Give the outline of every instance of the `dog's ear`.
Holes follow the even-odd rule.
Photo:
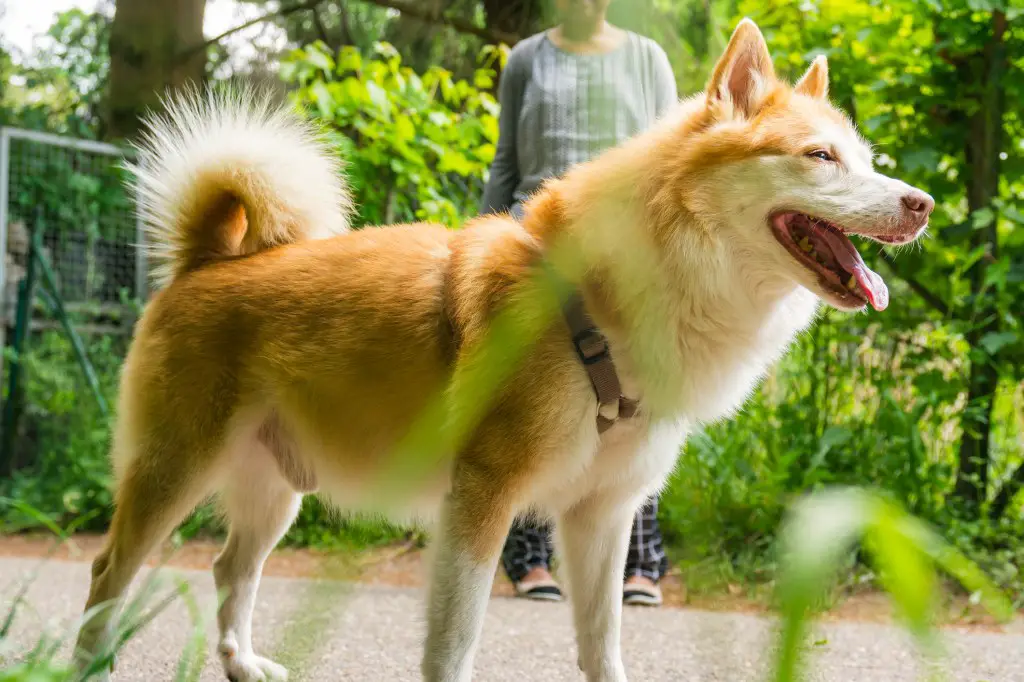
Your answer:
[[[737,26],[723,55],[716,65],[709,81],[706,92],[709,102],[731,102],[735,113],[748,117],[755,113],[768,86],[776,80],[770,53],[764,37],[755,23],[748,18],[744,18]]]
[[[820,55],[813,62],[807,71],[795,86],[795,92],[815,98],[822,99],[826,98],[828,93],[829,80],[827,59],[824,55]]]

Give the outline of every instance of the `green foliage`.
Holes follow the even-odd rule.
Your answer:
[[[904,622],[928,653],[935,653],[939,643],[931,626],[935,596],[936,564],[952,575],[979,599],[989,611],[1005,621],[1014,615],[1013,607],[1002,593],[963,555],[945,542],[927,526],[881,497],[855,489],[837,489],[806,498],[795,505],[781,532],[780,551],[782,559],[777,594],[783,618],[780,646],[776,661],[775,679],[779,682],[791,682],[796,679],[808,620],[841,566],[844,555],[848,555],[861,542]]]
[[[99,109],[109,70],[108,33],[113,10],[112,3],[102,2],[97,12],[88,13],[76,8],[57,14],[55,22],[44,35],[36,38],[34,51],[16,67],[13,59],[7,53],[0,57],[0,75],[5,83],[0,91],[0,125],[10,125],[89,138],[97,137],[100,130]]]
[[[348,163],[347,173],[360,209],[360,225],[425,220],[456,226],[477,211],[477,202],[498,137],[498,106],[493,96],[480,88],[490,88],[495,77],[495,63],[502,55],[497,49],[486,50],[472,81],[454,79],[450,72],[436,65],[421,75],[402,65],[399,54],[389,44],[379,43],[367,57],[352,47],[343,47],[335,57],[319,42],[294,52],[280,67],[283,80],[298,86],[293,98],[332,129],[340,154]]]
[[[42,211],[48,233],[80,233],[89,240],[122,238],[126,223],[132,228],[134,238],[134,221],[124,218],[135,210],[125,190],[126,174],[118,158],[86,155],[43,145],[31,140],[13,139],[10,144],[11,173],[9,192],[9,220],[33,225],[38,211]]]
[[[863,316],[849,317],[831,312],[800,340],[738,416],[690,438],[661,503],[665,532],[684,564],[710,571],[713,584],[738,579],[770,579],[774,566],[770,547],[787,505],[794,496],[829,485],[878,486],[913,512],[946,531],[948,537],[994,574],[1001,584],[1020,588],[1018,536],[1023,526],[1012,517],[996,521],[978,518],[965,522],[948,503],[956,473],[963,393],[962,372],[969,359],[965,341],[945,328],[926,323],[899,333]],[[994,460],[1007,470],[1020,463],[1024,424],[1024,398],[1019,386],[1007,381],[998,396],[992,445]]]
[[[103,529],[109,520],[112,482],[108,461],[109,427],[87,389],[79,367],[75,364],[69,340],[62,333],[46,332],[34,337],[25,358],[26,412],[24,416],[24,428],[18,442],[18,459],[33,465],[18,470],[0,483],[0,494],[20,501],[42,514],[49,523],[61,526],[81,515],[91,519],[84,529]],[[109,403],[115,395],[117,373],[124,351],[124,341],[108,337],[94,337],[87,348]],[[36,515],[28,514],[20,507],[0,508],[0,526],[5,532],[37,527],[41,521]]]

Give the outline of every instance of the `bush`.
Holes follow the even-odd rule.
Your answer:
[[[109,428],[75,361],[70,342],[61,332],[49,331],[34,336],[24,357],[25,408],[20,436],[17,440],[16,459],[28,465],[0,483],[0,494],[19,501],[43,514],[53,524],[64,525],[83,516],[90,517],[84,528],[97,530],[107,527],[112,499],[110,492],[112,481],[108,462]],[[88,350],[109,405],[116,392],[116,378],[127,340],[108,336],[88,338]],[[0,522],[7,531],[38,526],[39,519],[16,508],[0,511]]]
[[[956,473],[959,420],[965,389],[961,372],[968,355],[964,340],[928,323],[902,332],[865,322],[865,318],[829,313],[796,344],[738,416],[724,423],[712,425],[690,438],[661,502],[666,537],[685,564],[710,565],[713,580],[770,578],[775,563],[770,548],[787,504],[808,492],[834,485],[871,486],[934,525],[1005,585],[1018,586],[1020,520],[1010,518],[993,522],[964,515],[948,498]],[[1019,463],[1024,405],[1019,386],[1008,384],[1000,391],[993,454],[1004,470]]]
[[[481,54],[483,65],[476,71],[473,83],[453,79],[452,74],[437,65],[421,75],[402,65],[396,49],[385,43],[378,44],[372,54],[364,57],[355,47],[343,47],[335,57],[321,42],[294,51],[280,66],[283,80],[298,86],[293,99],[328,127],[343,159],[348,162],[347,175],[359,208],[358,224],[384,224],[422,220],[456,226],[477,212],[478,201],[498,137],[498,103],[486,89],[491,87],[495,76],[494,61],[504,58],[499,50],[490,47]]]

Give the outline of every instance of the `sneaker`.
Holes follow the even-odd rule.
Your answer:
[[[529,582],[521,582],[515,584],[516,596],[527,599],[541,601],[560,601],[564,598],[560,587],[553,581],[533,581]]]
[[[562,591],[548,570],[541,566],[536,566],[524,576],[523,580],[514,584],[516,596],[523,598],[540,601],[561,601],[563,597]]]
[[[661,605],[663,601],[662,593],[659,587],[654,583],[645,578],[632,578],[624,585],[623,598],[624,604],[628,605],[647,606],[652,607]]]

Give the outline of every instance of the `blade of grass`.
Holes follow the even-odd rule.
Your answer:
[[[193,594],[190,585],[183,577],[178,580],[179,593],[188,611],[192,624],[192,632],[179,660],[177,671],[176,682],[196,682],[199,678],[206,661],[207,651],[206,647],[205,624],[198,603]]]
[[[1015,612],[1012,600],[989,579],[981,569],[961,552],[941,538],[941,536],[922,521],[905,514],[900,520],[903,534],[924,551],[936,563],[971,593],[979,595],[981,604],[993,615],[1004,623],[1013,619]]]
[[[815,608],[815,604],[825,593],[830,580],[834,575],[844,554],[848,553],[862,534],[870,514],[870,501],[856,490],[842,490],[808,497],[795,504],[780,533],[781,563],[777,588],[779,602],[783,617],[781,639],[775,675],[776,682],[791,682],[797,677],[801,647],[806,635],[807,623]]]
[[[864,542],[872,563],[876,566],[879,580],[922,649],[933,657],[941,653],[940,643],[932,629],[934,600],[937,590],[937,577],[934,565],[920,545],[905,533],[905,512],[890,504],[879,502],[873,505],[873,517],[865,530]]]
[[[965,586],[979,593],[990,612],[1004,618],[1012,617],[1012,604],[977,567],[919,520],[877,495],[858,489],[839,489],[813,495],[797,504],[787,519],[780,535],[782,558],[777,590],[783,619],[781,641],[776,660],[775,681],[791,682],[798,677],[801,649],[814,600],[824,593],[829,577],[835,573],[843,556],[862,538],[871,559],[878,567],[881,581],[927,655],[940,651],[930,617],[937,585],[935,563],[947,570]]]

